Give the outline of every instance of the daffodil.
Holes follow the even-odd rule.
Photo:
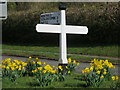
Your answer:
[[[44,65],[47,63],[45,62],[41,63]]]
[[[93,71],[93,67],[90,67],[90,71]]]
[[[59,69],[62,70],[63,70],[62,66],[58,66]]]
[[[110,77],[113,79],[111,80],[115,80],[115,76]]]
[[[7,66],[6,69],[9,69],[9,66]]]
[[[85,73],[84,69],[83,71],[82,69],[82,73]]]
[[[68,74],[72,72],[68,71]]]
[[[22,69],[25,69],[25,67],[22,67]]]
[[[6,68],[6,66],[4,65],[2,65],[2,68]]]
[[[100,75],[100,78],[104,78],[103,74],[101,77]]]
[[[42,62],[38,61],[40,62],[37,62],[37,64],[42,65]]]
[[[15,70],[15,68],[13,67],[11,67],[11,70]]]
[[[32,57],[29,57],[29,59],[32,59]]]
[[[52,70],[52,67],[50,65],[46,65],[45,67],[44,65],[44,69],[48,71]]]
[[[32,61],[32,64],[35,64],[35,61]]]
[[[47,71],[48,70],[43,70],[43,73],[46,73]]]
[[[76,60],[75,61],[74,59],[73,64],[76,64]]]
[[[34,60],[34,61],[38,62],[39,60],[37,56]]]
[[[95,72],[98,74],[100,74],[100,71]]]
[[[20,66],[16,66],[16,69],[20,68],[18,67]]]
[[[34,58],[38,60],[38,57]]]
[[[66,66],[66,69],[68,69],[68,66]]]
[[[71,61],[71,58],[68,58],[68,63],[71,63],[72,59]]]
[[[43,67],[39,67],[36,69],[41,70],[43,69]]]
[[[120,79],[118,78],[120,77],[116,76],[116,80]]]
[[[56,68],[55,70],[51,70],[51,73],[56,73]]]
[[[106,74],[108,72],[103,72],[103,74]]]
[[[32,73],[37,72],[37,69],[31,71],[34,72]]]
[[[80,65],[80,63],[76,63],[76,65]]]
[[[104,73],[105,72],[108,70],[104,69]]]
[[[20,68],[19,66],[18,70],[22,70],[21,66]]]
[[[82,72],[87,73],[91,72],[90,71],[90,69],[86,67]]]

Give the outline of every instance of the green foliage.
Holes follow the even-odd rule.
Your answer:
[[[119,22],[120,24],[119,17],[119,4],[117,3],[111,2],[113,3],[94,3],[73,2],[69,3],[66,3],[68,7],[67,12],[66,10],[67,20],[67,24],[76,25],[85,25],[89,28],[89,32],[88,35],[68,35],[68,40],[69,40],[68,44],[82,44],[79,42],[86,43],[93,43],[112,44],[116,44],[118,43],[118,39],[119,27],[120,27]],[[8,5],[9,9],[8,10],[8,19],[4,21],[3,22],[3,42],[20,43],[35,43],[53,45],[58,45],[58,35],[50,34],[38,34],[35,30],[35,25],[38,24],[40,19],[39,15],[43,13],[55,12],[58,11],[58,7],[59,3],[52,3],[54,2],[47,3],[49,2],[34,3],[18,2],[17,4],[12,2],[8,3]],[[52,43],[49,41],[53,41]]]
[[[54,81],[55,77],[55,76],[48,72],[47,73],[43,73],[39,74],[39,73],[36,74],[36,78],[35,78],[39,86],[44,87],[49,85]]]

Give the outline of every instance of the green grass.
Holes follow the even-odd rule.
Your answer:
[[[66,77],[65,81],[61,82],[57,81],[54,82],[50,85],[43,88],[87,88],[86,83],[83,79],[81,74],[77,74],[73,73],[75,74],[72,73],[72,74]],[[25,77],[21,77],[16,80],[16,82],[12,83],[11,82],[9,79],[3,79],[3,82],[2,87],[5,88],[41,88],[41,87],[37,85],[36,80],[35,82],[34,77],[26,76]],[[102,83],[100,87],[101,88],[103,88],[104,85],[105,88],[109,88],[110,82],[106,82],[108,83],[104,82],[103,84]],[[106,83],[105,85],[104,83],[105,83]]]
[[[41,58],[51,59],[55,59],[58,60],[59,56],[59,47],[51,46],[52,47],[38,46],[21,46],[9,45],[3,44],[2,47],[2,53],[4,54],[11,55],[26,56],[26,57],[31,56],[37,56]],[[96,57],[92,56],[94,57],[89,56],[87,57],[82,55],[95,55],[99,56],[116,57],[117,59],[118,55],[118,48],[120,47],[116,46],[98,46],[94,47],[96,46],[92,47],[85,46],[83,47],[68,47],[68,57],[72,57],[70,58],[86,62],[91,60],[92,59]],[[107,58],[112,62],[117,63],[119,62],[120,64],[120,60],[112,59]],[[99,58],[102,59],[107,59],[105,58]]]
[[[2,87],[2,73],[0,69],[0,90]]]

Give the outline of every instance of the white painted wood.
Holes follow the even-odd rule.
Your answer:
[[[60,17],[61,15],[60,19],[61,17],[60,23],[61,21],[60,25],[48,25],[50,24],[54,24],[50,22],[49,24],[37,24],[36,27],[37,32],[48,33],[60,33],[60,54],[59,63],[65,64],[69,63],[67,61],[67,47],[66,34],[87,34],[88,32],[88,28],[85,26],[74,26],[66,25],[66,21],[65,10],[61,10],[61,12]],[[44,18],[47,20],[50,20],[48,19]]]
[[[66,33],[65,29],[66,23],[65,10],[61,10],[61,27],[60,40],[60,54],[59,63],[65,64],[69,63],[67,61],[67,50],[66,47],[67,49],[66,40]]]
[[[8,19],[7,18],[7,0],[0,0],[0,20]]]
[[[36,27],[37,32],[50,33],[61,33],[61,26],[60,25],[56,25],[42,24],[37,24]],[[67,34],[87,34],[88,32],[88,28],[85,26],[74,26],[66,25],[65,27],[64,25],[64,30],[63,31]]]
[[[37,32],[50,33],[61,33],[60,26],[61,25],[54,25],[42,24],[37,24],[36,27]]]
[[[65,32],[68,34],[87,34],[88,32],[88,28],[85,26],[66,26],[65,28]]]

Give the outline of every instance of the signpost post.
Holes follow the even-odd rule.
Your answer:
[[[45,19],[44,19],[40,19],[44,21],[40,21],[45,23],[41,24],[37,24],[36,27],[37,32],[48,33],[59,33],[60,35],[60,53],[59,64],[63,66],[68,64],[67,59],[67,48],[66,35],[67,33],[72,34],[87,34],[88,32],[88,28],[85,26],[72,26],[66,25],[66,18],[65,13],[66,7],[64,4],[59,6],[59,10],[61,10],[59,15],[57,16],[59,17],[60,14],[60,25],[48,25],[50,24],[54,24],[52,23],[57,24],[59,23],[55,21],[50,20],[52,19],[47,19],[46,18],[50,15],[46,14],[47,15],[43,14],[42,13],[42,17],[44,15],[44,17]],[[44,22],[46,21],[48,20],[48,22]]]
[[[0,0],[0,20],[4,20],[7,19],[7,0]]]

